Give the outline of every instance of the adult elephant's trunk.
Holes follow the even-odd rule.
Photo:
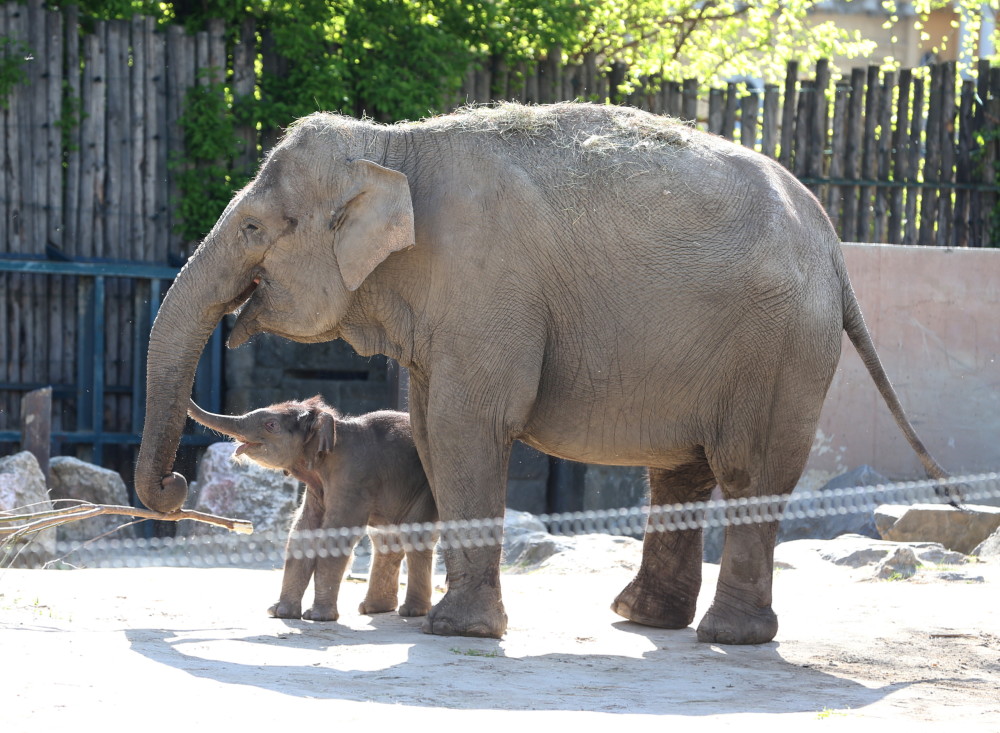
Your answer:
[[[243,426],[245,421],[242,416],[236,417],[216,414],[208,412],[199,407],[192,399],[188,407],[188,415],[204,426],[230,437],[242,440],[246,440]]]
[[[146,413],[142,439],[135,474],[135,489],[140,500],[153,511],[170,512],[180,509],[187,497],[187,483],[184,477],[171,471],[184,424],[197,364],[206,343],[221,318],[242,297],[241,292],[252,286],[244,264],[205,243],[188,262],[168,291],[151,330],[148,352]]]

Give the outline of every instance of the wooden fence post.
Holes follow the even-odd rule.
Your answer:
[[[45,478],[46,485],[49,484],[50,471],[52,395],[52,387],[47,387],[24,394],[21,405],[21,449],[33,453]]]
[[[912,78],[912,70],[903,68],[900,73],[896,106],[896,123],[892,133],[893,162],[892,167],[892,179],[896,185],[892,189],[890,195],[890,208],[888,225],[887,242],[898,243],[903,242],[903,188],[900,184],[908,178],[908,157],[906,149],[907,139],[905,132],[906,121],[909,115],[910,94]]]
[[[923,182],[928,183],[937,183],[940,179],[942,108],[943,103],[941,82],[943,66],[939,64],[932,67],[931,72],[927,124],[925,132],[926,148],[923,170]],[[918,244],[925,245],[934,245],[936,241],[935,231],[937,219],[938,194],[933,188],[928,187],[923,190],[921,199]]]
[[[779,162],[791,171],[793,163],[793,145],[795,130],[796,100],[798,65],[797,61],[791,61],[787,63],[784,90],[784,96],[779,157]]]

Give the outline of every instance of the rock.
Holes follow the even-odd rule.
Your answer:
[[[503,561],[505,565],[524,567],[541,563],[556,553],[567,549],[567,544],[548,532],[546,525],[531,513],[507,508],[504,519]]]
[[[903,542],[922,541],[938,542],[947,548],[965,554],[970,554],[994,532],[1000,527],[1000,507],[977,505],[965,505],[960,509],[951,506],[930,504],[909,506],[883,505],[876,508],[876,524],[883,539]]]
[[[52,506],[45,483],[45,478],[34,455],[26,450],[0,459],[0,512],[9,512],[17,514],[35,513],[52,510]],[[32,534],[27,540],[11,545],[5,544],[0,547],[0,567],[40,567],[55,557],[57,537],[56,528],[51,528]]]
[[[514,533],[540,532],[547,533],[547,526],[536,516],[528,512],[515,510],[509,508],[505,511],[504,522],[504,528],[505,536]]]
[[[845,534],[852,534],[875,538],[879,537],[871,511],[862,511],[811,517],[795,517],[789,516],[783,519],[780,525],[778,538],[779,542],[801,539],[832,539]],[[815,493],[827,493],[839,489],[848,489],[858,487],[872,487],[882,484],[887,484],[889,480],[867,465],[863,465],[830,480]],[[865,497],[873,507],[878,503],[878,499]],[[794,491],[792,497],[793,502],[796,496]],[[857,506],[858,501],[849,503]]]
[[[522,567],[538,565],[559,552],[570,549],[570,545],[561,538],[544,532],[528,532],[519,534],[504,542],[504,564],[510,566],[518,566]]]
[[[573,535],[554,535],[548,532],[545,524],[531,514],[508,509],[505,516],[504,549],[505,572],[527,571],[541,567],[559,572],[603,572],[615,567],[623,567],[633,571],[637,569],[641,555],[642,542],[632,537],[584,531],[586,533]]]
[[[54,500],[80,500],[96,504],[129,505],[128,493],[122,478],[117,472],[90,464],[73,457],[60,456],[50,460],[50,497]],[[133,527],[127,526],[132,519],[122,516],[105,515],[89,519],[72,522],[59,526],[57,532],[58,540],[73,543],[94,539],[113,532],[116,539],[134,537]],[[61,507],[72,506],[70,502],[57,504]]]
[[[981,558],[996,558],[1000,557],[1000,529],[992,533],[989,537],[974,549],[973,554]]]
[[[264,468],[248,460],[233,460],[235,443],[221,442],[210,445],[199,463],[195,510],[252,521],[256,533],[270,530],[287,531],[299,501],[299,481],[278,471]],[[225,529],[198,522],[181,522],[178,526],[179,536],[197,536],[229,533]]]
[[[962,571],[945,571],[932,574],[934,579],[943,581],[954,582],[977,583],[982,583],[986,582],[984,576],[980,575],[975,575]]]
[[[896,574],[902,577],[912,577],[909,566],[914,564],[914,572],[922,567],[926,570],[936,567],[967,564],[969,560],[965,555],[947,550],[940,544],[931,542],[903,543],[872,539],[856,535],[845,535],[832,540],[798,540],[779,544],[775,550],[775,566],[790,569],[803,569],[818,562],[829,563],[854,570],[875,566],[877,577],[889,577]],[[961,579],[976,580],[959,572]]]
[[[907,547],[897,547],[892,553],[878,564],[875,575],[877,578],[886,580],[895,579],[906,579],[915,575],[920,564],[912,549]]]

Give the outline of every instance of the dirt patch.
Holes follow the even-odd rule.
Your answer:
[[[605,715],[657,716],[658,721],[716,727],[836,721],[856,727],[927,722],[985,731],[1000,730],[1000,567],[990,562],[973,566],[982,582],[946,580],[931,572],[907,581],[869,581],[859,572],[816,561],[815,553],[789,559],[775,577],[775,606],[781,625],[776,641],[753,648],[699,645],[693,629],[666,631],[626,623],[607,609],[616,592],[629,580],[638,557],[636,543],[594,544],[601,552],[562,554],[532,572],[505,575],[502,584],[511,627],[503,641],[438,637],[421,634],[421,620],[394,615],[362,616],[355,611],[364,593],[364,583],[350,582],[342,590],[339,623],[270,620],[264,611],[278,595],[280,570],[174,568],[0,571],[0,650],[5,680],[0,725],[4,730],[50,730],[127,721],[140,728],[173,728],[183,719],[209,731],[214,724],[262,730],[266,725],[331,724],[439,725],[479,719],[501,724],[527,720],[596,723]],[[710,602],[718,566],[706,565],[699,617]]]

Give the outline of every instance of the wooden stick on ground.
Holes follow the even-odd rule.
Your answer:
[[[36,513],[19,515],[0,513],[0,540],[15,540],[28,534],[59,525],[103,515],[122,515],[164,521],[177,521],[188,519],[223,527],[237,533],[248,534],[253,533],[253,525],[249,520],[232,519],[190,510],[182,510],[167,514],[130,506],[104,505],[81,503],[72,507]]]

